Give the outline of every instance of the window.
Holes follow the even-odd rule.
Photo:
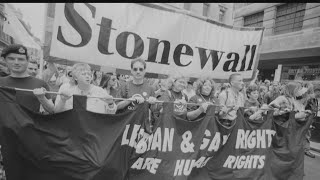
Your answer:
[[[203,3],[203,16],[208,17],[208,15],[210,4],[208,3]]]
[[[191,9],[191,3],[184,3],[184,9],[189,10]]]
[[[262,27],[263,25],[263,21],[264,13],[263,11],[258,13],[257,13],[244,17],[244,26],[247,27]]]
[[[224,21],[225,11],[226,10],[220,9],[219,12],[219,21],[222,22]]]
[[[286,3],[288,4],[281,5],[277,7],[277,12],[274,30],[274,33],[277,34],[287,33],[301,30],[302,28],[305,11],[306,3]]]

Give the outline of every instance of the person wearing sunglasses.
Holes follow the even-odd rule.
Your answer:
[[[138,58],[131,61],[131,68],[132,80],[127,82],[121,86],[118,92],[117,97],[120,98],[126,98],[124,99],[132,98],[136,101],[132,102],[127,100],[119,102],[117,105],[118,110],[123,110],[127,109],[131,110],[134,109],[135,103],[141,104],[142,103],[146,100],[148,100],[150,104],[154,104],[156,100],[155,95],[154,96],[155,89],[147,83],[144,79],[146,71],[146,64],[144,60],[140,58]]]
[[[149,108],[151,112],[151,116],[149,116],[149,121],[146,122],[147,126],[146,130],[150,132],[153,126],[154,121],[153,120],[155,115],[153,114],[155,106],[155,101],[157,100],[155,97],[155,90],[153,86],[152,86],[144,79],[146,71],[146,64],[144,60],[140,58],[138,58],[131,61],[131,68],[132,80],[127,81],[126,83],[121,86],[118,92],[117,97],[118,98],[123,98],[127,99],[130,98],[134,99],[134,101],[124,100],[125,101],[120,101],[117,105],[117,109],[118,109],[117,113],[119,113],[123,112],[127,110],[134,110],[135,108],[135,104],[142,104],[146,99],[151,106]]]

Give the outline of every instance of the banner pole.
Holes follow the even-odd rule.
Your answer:
[[[155,101],[155,103],[167,103],[182,104],[198,106],[201,106],[201,104],[197,103],[184,103],[180,102],[164,101]],[[135,99],[129,98],[128,99],[122,98],[116,98],[112,97],[111,99],[116,100],[120,100],[125,101],[123,100],[130,101],[135,101]],[[269,108],[257,108],[260,110],[273,110],[278,109],[280,108],[269,106],[267,107]],[[33,92],[33,90],[31,89],[13,88],[14,89],[20,91]],[[46,94],[52,94],[61,95],[61,93],[57,92],[49,91],[45,91]],[[104,99],[104,97],[98,96],[92,96],[86,95],[86,97],[91,98],[97,98]],[[218,107],[223,107],[222,105],[218,104],[211,104]],[[11,87],[0,86],[0,88],[9,88]],[[227,106],[227,108],[233,108],[236,106]],[[305,111],[299,111],[302,112],[310,112],[307,110]],[[251,108],[241,107],[245,109],[249,109]],[[289,112],[291,111],[286,111]],[[147,101],[148,103],[148,100]]]
[[[44,43],[46,30],[47,22],[47,17],[48,7],[48,3],[43,3],[45,4],[44,17],[44,22],[43,33],[41,43],[41,52],[40,65],[39,69],[40,67],[39,75],[41,78],[42,79],[43,79],[43,75],[44,61]]]

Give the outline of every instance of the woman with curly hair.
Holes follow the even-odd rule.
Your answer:
[[[213,80],[207,79],[200,79],[202,80],[197,80],[197,86],[195,90],[196,95],[192,96],[189,102],[192,103],[202,104],[206,103],[206,104],[204,107],[206,108],[202,110],[202,106],[198,107],[200,108],[198,112],[193,114],[193,118],[201,117],[205,116],[206,110],[208,105],[213,104],[219,104],[218,100],[219,99],[215,97],[215,83]],[[188,109],[189,111],[193,111],[197,110],[197,107],[193,105],[194,106],[189,106]]]

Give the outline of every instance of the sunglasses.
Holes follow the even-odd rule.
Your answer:
[[[135,72],[139,70],[140,72],[144,71],[144,68],[133,68],[133,72],[134,70]]]

